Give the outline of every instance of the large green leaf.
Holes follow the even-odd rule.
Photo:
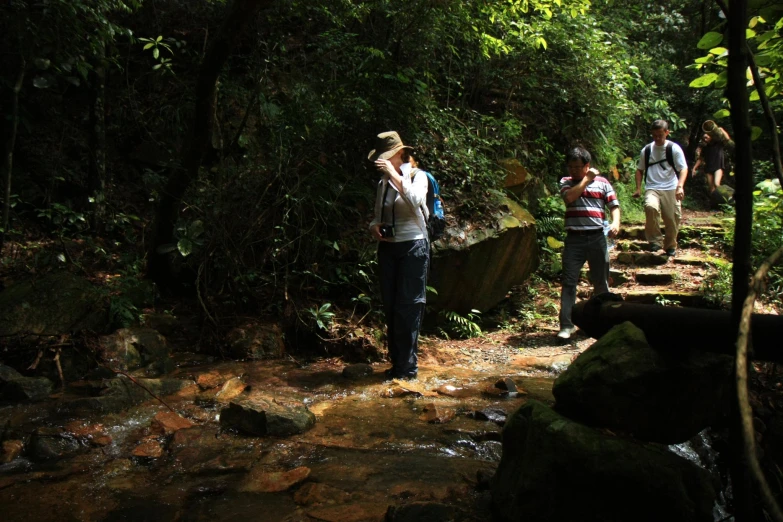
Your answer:
[[[762,134],[762,130],[761,128],[756,126],[752,126],[751,139],[753,141],[755,141]]]
[[[712,114],[715,119],[721,119],[730,116],[730,110],[726,109],[721,109]]]
[[[190,239],[186,238],[181,238],[177,244],[177,248],[184,258],[185,257],[192,253],[193,249],[193,243]]]
[[[720,44],[723,40],[723,36],[721,33],[713,32],[707,32],[701,39],[696,46],[700,49],[710,49]]]
[[[709,73],[702,76],[692,81],[688,86],[695,88],[701,88],[706,87],[710,85],[715,82],[718,77],[717,73]]]

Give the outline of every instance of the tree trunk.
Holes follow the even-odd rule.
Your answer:
[[[749,279],[751,271],[752,203],[753,180],[752,171],[751,131],[748,110],[748,97],[746,73],[748,60],[746,39],[747,7],[746,0],[732,0],[728,10],[720,0],[728,21],[729,44],[727,94],[730,103],[735,142],[735,171],[736,179],[735,194],[736,213],[732,279],[732,325],[737,339],[743,305],[749,291]],[[737,399],[731,404],[731,418],[732,484],[735,503],[735,520],[741,522],[756,520],[750,478],[742,440],[742,426]],[[747,365],[747,360],[742,364]]]
[[[174,240],[174,230],[181,200],[190,183],[196,179],[205,151],[210,144],[210,135],[213,128],[218,76],[236,41],[261,8],[271,4],[271,0],[234,0],[230,6],[223,24],[209,45],[202,62],[196,86],[196,97],[192,127],[188,146],[186,146],[181,168],[174,169],[170,174],[156,211],[155,225],[152,243],[148,252],[148,275],[164,288],[170,288],[173,284],[168,253]]]
[[[106,162],[105,97],[105,44],[101,49],[92,74],[90,121],[90,159],[89,182],[90,196],[92,200],[93,210],[91,218],[91,226],[93,233],[98,234],[104,230],[106,209],[108,197],[107,191],[110,184],[107,179]]]
[[[12,127],[10,136],[6,146],[6,157],[2,221],[0,224],[0,253],[2,253],[6,235],[9,228],[10,220],[12,176],[13,159],[13,155],[18,126],[18,114],[19,96],[23,83],[26,67],[26,62],[24,56],[20,56],[21,63],[17,79],[13,89],[11,116]]]

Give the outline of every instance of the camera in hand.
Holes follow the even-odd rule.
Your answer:
[[[395,233],[394,232],[394,226],[386,224],[384,224],[379,227],[379,230],[381,237],[385,238],[394,237]]]

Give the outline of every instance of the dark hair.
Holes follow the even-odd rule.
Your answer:
[[[665,131],[669,130],[667,121],[662,119],[654,120],[651,126],[651,130],[657,130],[661,129]]]
[[[412,167],[416,168],[418,167],[418,163],[414,156],[413,155],[408,149],[404,149],[402,156],[402,161],[405,163],[411,163]]]
[[[584,165],[589,164],[591,160],[591,156],[589,152],[585,149],[581,147],[573,147],[566,155],[566,162],[568,163],[576,160],[581,161]]]

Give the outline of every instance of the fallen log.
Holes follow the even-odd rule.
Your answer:
[[[729,311],[680,307],[671,307],[615,301],[608,301],[599,297],[577,303],[572,310],[572,322],[590,337],[599,338],[615,325],[630,321],[644,332],[650,346],[660,350],[671,351],[694,349],[732,355],[736,355],[736,331]],[[763,314],[753,314],[751,320],[752,343],[753,347],[751,357],[756,360],[783,362],[783,316]]]

